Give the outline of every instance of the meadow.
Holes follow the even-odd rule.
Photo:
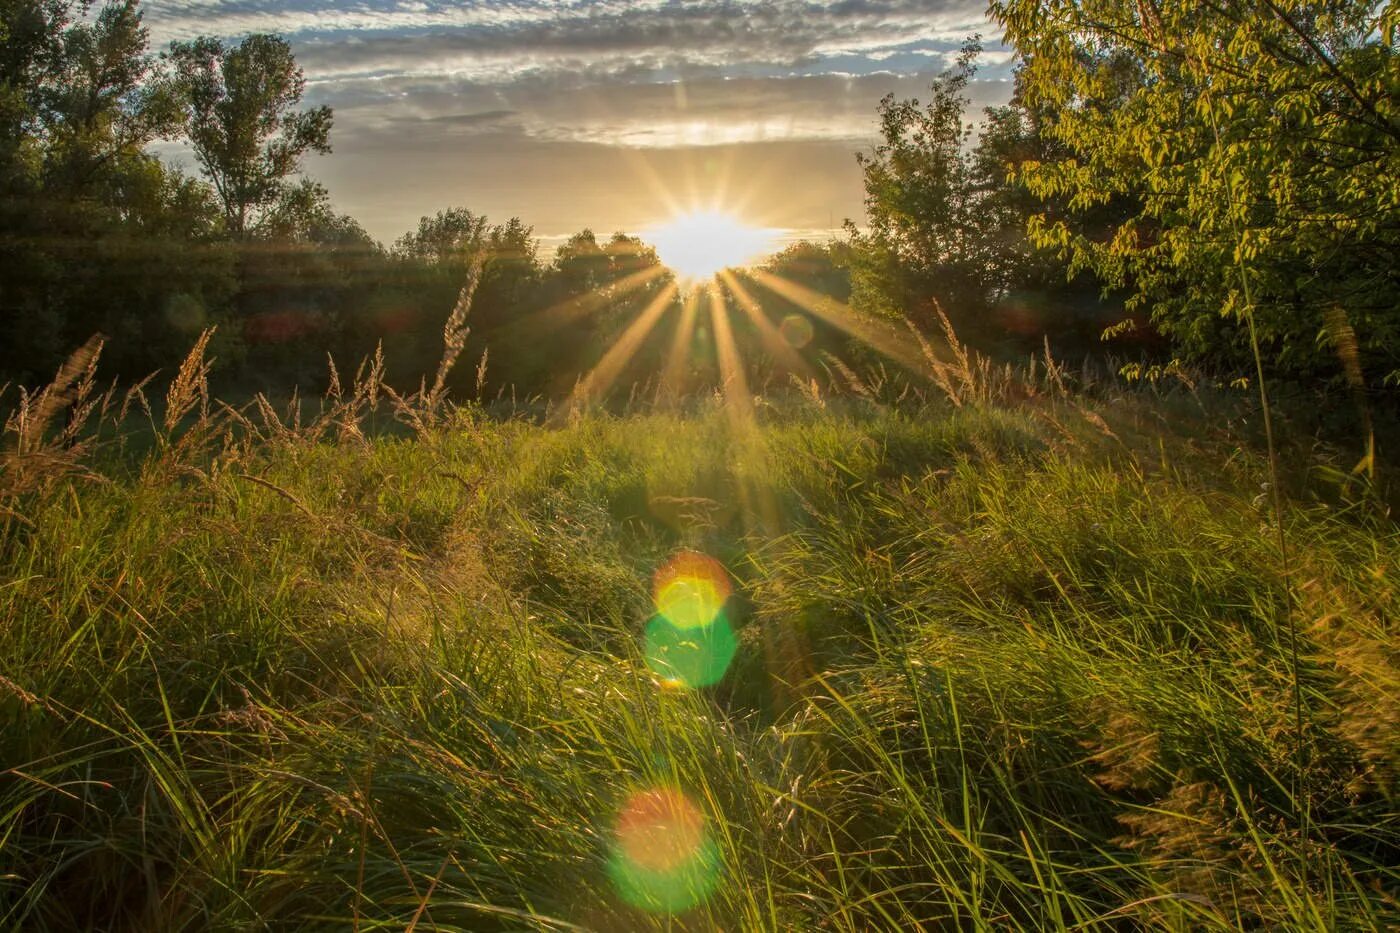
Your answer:
[[[25,930],[342,929],[362,930],[1393,929],[1400,918],[1400,671],[1395,593],[1400,543],[1373,474],[1350,472],[1357,453],[1281,418],[1279,464],[1271,474],[1250,393],[1177,382],[1135,386],[1057,368],[1052,360],[1002,373],[965,362],[916,387],[859,382],[859,393],[814,385],[739,402],[719,394],[621,410],[503,409],[391,392],[371,366],[315,404],[226,406],[209,397],[201,345],[165,394],[99,390],[93,349],[74,358],[48,393],[11,403],[0,481],[0,927]],[[1269,484],[1282,483],[1280,531]]]

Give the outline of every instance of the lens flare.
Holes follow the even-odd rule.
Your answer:
[[[656,572],[653,583],[653,596],[658,612],[677,628],[695,628],[707,626],[717,618],[732,591],[726,571],[718,561],[694,551],[681,551]]]
[[[790,314],[784,318],[780,325],[779,330],[783,338],[790,346],[800,349],[810,343],[814,335],[814,329],[810,321],[804,316],[796,314]]]
[[[720,861],[718,850],[708,832],[704,815],[681,791],[671,788],[654,788],[632,793],[621,810],[615,826],[613,851],[608,866],[609,874],[621,897],[635,907],[654,912],[677,913],[695,906],[707,898],[719,881]]]
[[[196,334],[206,326],[207,314],[203,302],[191,295],[182,292],[171,296],[166,302],[165,313],[166,320],[174,329],[186,334]]]
[[[697,627],[681,627],[671,622],[666,616],[657,614],[646,625],[644,653],[648,667],[668,686],[693,689],[714,685],[723,679],[737,651],[737,640],[730,625],[721,613],[708,625]]]
[[[653,583],[653,595],[658,613],[647,622],[644,633],[644,656],[648,666],[666,686],[693,689],[717,684],[723,678],[737,652],[737,639],[723,611],[732,590],[727,573],[718,561],[696,551],[684,550],[675,555],[656,572]]]

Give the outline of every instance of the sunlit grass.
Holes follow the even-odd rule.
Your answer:
[[[1393,920],[1397,683],[1393,642],[1400,541],[1391,522],[1319,507],[1293,510],[1288,531],[1309,582],[1297,592],[1305,627],[1308,756],[1315,818],[1307,887],[1298,870],[1287,660],[1278,622],[1288,610],[1258,496],[1258,453],[1212,420],[1149,436],[1134,431],[1141,419],[1180,413],[1146,396],[1032,406],[766,397],[739,418],[724,395],[687,413],[586,414],[550,428],[461,408],[398,438],[352,432],[341,409],[314,427],[213,415],[165,430],[142,462],[90,458],[64,473],[66,452],[6,460],[0,512],[0,923],[25,930],[282,927],[465,929],[784,929],[1387,928]],[[693,510],[682,524],[655,511],[663,496]]]

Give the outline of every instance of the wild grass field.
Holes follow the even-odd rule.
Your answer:
[[[741,416],[719,396],[676,407],[546,418],[388,395],[371,373],[327,397],[313,419],[258,403],[235,410],[208,398],[197,353],[153,413],[139,396],[99,398],[86,357],[9,418],[0,490],[0,926],[26,930],[350,929],[354,930],[1393,929],[1400,920],[1400,656],[1395,595],[1400,536],[1376,497],[1343,482],[1355,458],[1282,425],[1283,555],[1255,411],[1246,393],[1078,385],[1053,367],[993,386],[987,373],[899,399],[813,391],[757,400]]]

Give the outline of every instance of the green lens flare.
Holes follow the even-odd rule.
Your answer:
[[[694,689],[718,683],[724,676],[736,653],[737,640],[731,627],[723,614],[717,615],[710,624],[698,627],[678,625],[665,615],[658,614],[649,621],[645,630],[645,657],[649,668],[667,684]]]
[[[720,878],[721,864],[718,849],[709,835],[703,814],[682,792],[671,788],[655,788],[634,793],[623,806],[616,823],[614,846],[608,865],[608,872],[620,896],[631,905],[651,912],[678,913],[698,905],[712,893]]]

